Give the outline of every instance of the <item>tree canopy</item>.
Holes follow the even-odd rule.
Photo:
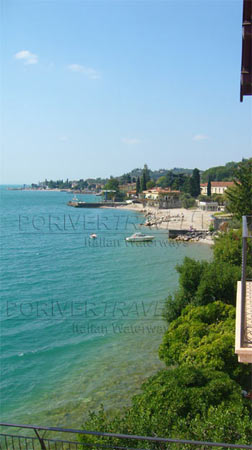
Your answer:
[[[250,160],[240,163],[234,171],[234,180],[235,186],[230,188],[226,190],[225,195],[227,199],[227,210],[235,215],[239,220],[244,215],[252,215],[252,157]]]
[[[252,428],[247,408],[244,407],[239,386],[226,373],[210,369],[204,369],[188,366],[184,366],[173,369],[162,370],[142,384],[142,392],[132,398],[132,406],[122,412],[117,412],[111,418],[102,407],[97,414],[91,413],[89,419],[85,423],[85,428],[99,431],[139,435],[194,439],[213,439],[213,428],[216,441],[223,439],[223,428],[226,433],[224,441],[229,442],[239,442],[248,443],[252,435]],[[85,437],[85,442],[108,443],[105,437]],[[109,442],[115,445],[132,445],[129,440],[119,441],[113,438]],[[134,442],[134,446],[143,448],[143,442]],[[153,448],[153,444],[145,442],[144,448]],[[216,428],[216,417],[218,417],[218,425]]]
[[[112,177],[111,177],[105,185],[104,188],[107,190],[112,190],[119,191],[119,182],[116,178]]]
[[[239,363],[234,350],[235,310],[234,306],[228,305],[220,301],[216,301],[205,306],[195,306],[189,305],[183,310],[181,316],[171,323],[169,328],[164,335],[162,343],[160,347],[159,354],[160,358],[168,365],[190,365],[203,368],[206,367],[226,372],[233,379],[249,387],[250,377],[250,370],[248,365]]]

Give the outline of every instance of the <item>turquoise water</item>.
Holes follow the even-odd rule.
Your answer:
[[[170,246],[165,232],[150,231],[157,236],[153,244],[125,244],[125,237],[136,231],[143,219],[141,215],[131,211],[108,209],[76,209],[66,206],[71,197],[69,193],[51,192],[11,191],[1,189],[2,214],[1,225],[1,255],[2,261],[1,284],[2,289],[1,310],[1,402],[2,420],[19,423],[34,423],[46,425],[76,426],[81,424],[89,409],[97,408],[101,402],[108,409],[128,405],[132,394],[138,392],[142,380],[163,366],[156,353],[166,326],[161,316],[164,298],[176,288],[178,279],[174,268],[186,255],[200,259],[211,257],[211,250],[207,245],[193,244]],[[99,197],[81,196],[84,201],[99,201]],[[98,235],[97,241],[90,240],[89,235],[94,232]]]

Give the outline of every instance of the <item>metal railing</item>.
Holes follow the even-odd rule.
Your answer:
[[[209,449],[216,446],[220,449],[241,449],[252,450],[252,445],[238,444],[220,443],[203,441],[141,436],[133,435],[110,433],[73,429],[67,429],[55,427],[46,427],[30,425],[24,425],[5,423],[0,423],[0,427],[7,427],[7,432],[0,433],[0,449],[5,450],[19,449],[31,450],[40,449],[44,450],[51,449],[92,449],[101,448],[121,450],[138,450],[153,449],[168,450],[172,448],[181,449],[191,449],[200,450]],[[23,433],[31,430],[35,436],[28,436],[21,434],[13,434],[8,431],[10,427],[16,428]],[[51,435],[52,433],[65,434],[71,438],[63,439],[60,437],[52,437],[45,436],[45,433]],[[90,436],[91,436],[100,442],[91,442]]]
[[[246,343],[247,337],[245,338],[248,334],[245,325],[245,312],[246,294],[247,272],[247,258],[248,246],[247,242],[248,238],[252,238],[252,216],[243,216],[242,219],[242,263],[241,286],[241,339],[241,343]]]

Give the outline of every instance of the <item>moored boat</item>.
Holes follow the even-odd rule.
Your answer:
[[[125,238],[126,241],[131,242],[139,242],[152,241],[154,238],[154,236],[146,235],[142,233],[134,233],[133,235]]]

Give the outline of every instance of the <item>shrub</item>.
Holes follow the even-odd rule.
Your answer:
[[[243,388],[249,388],[251,376],[249,365],[239,363],[234,350],[235,320],[235,308],[220,301],[203,306],[193,306],[191,305],[184,309],[181,316],[170,324],[169,329],[165,332],[162,343],[159,350],[159,356],[168,366],[173,365],[188,365],[209,368],[226,372],[233,379],[242,385]]]

